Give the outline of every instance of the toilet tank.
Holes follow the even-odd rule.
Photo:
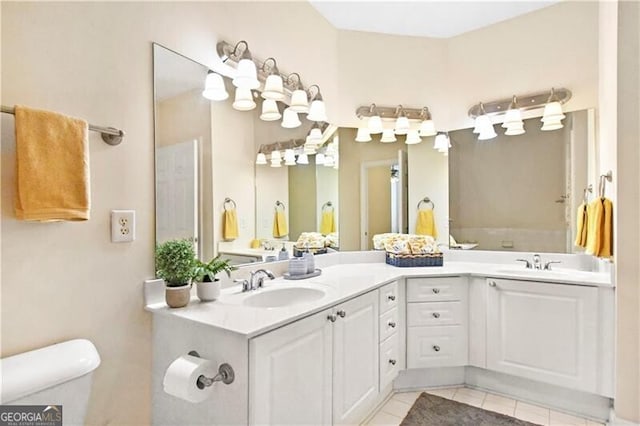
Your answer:
[[[5,358],[0,360],[0,404],[17,405],[63,405],[62,416],[64,425],[84,425],[91,388],[92,373],[100,364],[100,357],[93,343],[85,339],[75,339]]]

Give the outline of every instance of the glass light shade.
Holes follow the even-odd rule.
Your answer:
[[[425,120],[421,122],[421,123],[419,131],[419,135],[423,137],[433,136],[437,134],[433,120]]]
[[[273,150],[271,154],[271,161],[280,160],[281,160],[281,154],[279,150]]]
[[[300,126],[301,122],[298,117],[298,114],[289,107],[284,110],[283,115],[281,126],[284,128],[296,128]]]
[[[272,160],[270,166],[270,167],[277,168],[281,167],[281,161],[279,160],[276,161]]]
[[[297,164],[303,165],[307,165],[309,164],[308,159],[308,154],[304,152],[303,153],[299,155],[297,160]]]
[[[396,142],[396,138],[393,130],[391,129],[384,129],[382,133],[382,136],[380,141],[383,143],[389,143]]]
[[[320,100],[315,100],[311,102],[311,103],[307,117],[308,120],[312,121],[316,121],[327,122],[328,120],[326,114],[326,110],[324,101]]]
[[[423,141],[422,140],[418,132],[418,130],[410,130],[407,134],[405,142],[407,145],[416,144],[417,144]]]
[[[285,160],[284,165],[287,166],[294,166],[296,165],[296,161],[294,156],[294,159]]]
[[[260,85],[260,84],[257,78],[257,72],[255,64],[252,60],[248,59],[241,59],[238,63],[236,73],[236,77],[232,81],[233,85],[238,88],[253,89],[257,89]]]
[[[497,133],[496,133],[494,128],[493,125],[489,125],[491,126],[482,129],[478,137],[478,140],[488,140],[497,137]]]
[[[316,153],[317,149],[317,145],[316,145],[312,143],[305,143],[305,145],[303,147],[303,153],[308,155],[312,155]]]
[[[333,167],[335,162],[334,157],[329,155],[326,155],[325,158],[324,163],[323,163],[325,167]]]
[[[271,99],[265,99],[262,104],[262,112],[259,118],[264,121],[274,121],[279,120],[282,116],[278,109],[276,101]]]
[[[235,95],[235,99],[232,105],[234,109],[241,111],[247,111],[252,110],[257,106],[254,100],[250,89],[246,88],[236,88]]]
[[[265,99],[271,99],[269,100],[279,101],[283,100],[285,96],[283,86],[283,81],[281,76],[276,74],[271,74],[266,78],[264,89],[261,96]]]
[[[337,170],[339,169],[339,159],[337,156],[334,161],[334,163],[333,168]]]
[[[441,151],[448,148],[449,142],[446,134],[442,133],[438,134],[437,134],[434,140],[434,144],[433,148],[439,151]]]
[[[289,166],[291,165],[295,165],[295,154],[293,150],[294,149],[286,149],[284,155],[285,165]]]
[[[507,128],[505,132],[505,135],[509,136],[516,135],[520,135],[525,133],[524,127],[522,122],[518,123],[510,124]]]
[[[255,164],[260,165],[265,165],[267,164],[266,155],[263,153],[258,153],[257,155]]]
[[[553,121],[561,120],[565,118],[565,115],[563,114],[562,107],[560,103],[555,101],[545,105],[543,116],[541,121],[545,122],[550,120]]]
[[[357,134],[355,140],[357,142],[370,142],[372,139],[368,128],[362,127],[357,129]]]
[[[367,125],[370,134],[379,134],[383,132],[383,127],[381,117],[377,115],[373,116],[371,116],[368,120],[368,125]]]
[[[522,118],[520,110],[516,109],[509,109],[506,113],[504,123],[503,121],[502,127],[507,129],[514,126],[519,126],[523,124]]]
[[[222,76],[216,73],[208,73],[205,82],[205,88],[202,93],[203,97],[204,97],[210,100],[219,101],[226,100],[229,95],[225,87],[224,81]]]
[[[334,156],[336,153],[337,155],[337,150],[336,146],[334,142],[329,142],[331,143],[327,144],[326,153],[324,153],[328,156]]]
[[[396,135],[406,135],[410,128],[409,119],[405,116],[401,116],[396,119],[395,127],[395,131],[394,129]]]
[[[303,90],[299,89],[292,93],[290,106],[291,110],[300,113],[309,113],[309,106],[307,97],[307,93]]]
[[[563,128],[563,124],[559,118],[558,120],[554,121],[553,120],[545,121],[541,129],[543,131],[550,131],[559,129]]]
[[[316,165],[323,165],[325,162],[325,156],[323,153],[319,153],[317,154],[316,155]]]
[[[313,128],[312,128],[309,134],[309,140],[314,142],[317,141],[321,141],[322,139],[322,132],[320,129],[320,128],[315,127]]]

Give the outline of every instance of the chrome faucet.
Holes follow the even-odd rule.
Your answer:
[[[534,254],[533,257],[533,269],[540,270],[542,269],[542,260],[540,255],[538,254]]]
[[[250,279],[235,279],[234,282],[242,284],[242,292],[253,291],[263,287],[265,278],[268,278],[272,280],[275,279],[275,275],[271,271],[263,269],[259,269],[255,271],[250,271]]]
[[[532,265],[530,261],[526,259],[516,259],[516,261],[523,262],[525,262],[525,268],[530,269],[532,268]]]
[[[549,271],[551,271],[552,270],[551,265],[554,264],[559,264],[563,262],[559,261],[549,261],[547,262],[546,262],[543,269]]]

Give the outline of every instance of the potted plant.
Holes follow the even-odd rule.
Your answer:
[[[170,240],[156,246],[155,258],[156,268],[156,275],[165,281],[165,297],[167,305],[173,308],[185,307],[189,302],[190,298],[191,281],[194,275],[195,269],[195,253],[193,243],[190,239],[177,239],[175,240]]]
[[[221,259],[221,255],[220,254],[206,263],[196,259],[196,263],[194,277],[197,287],[197,296],[203,302],[216,300],[219,296],[220,292],[221,284],[216,275],[221,272],[225,272],[229,277],[231,271],[238,269],[228,264],[230,263],[228,259]]]

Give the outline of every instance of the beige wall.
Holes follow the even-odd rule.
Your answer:
[[[317,206],[316,175],[315,156],[309,156],[309,164],[292,167],[289,171],[288,189],[290,205],[289,209],[290,229],[290,239],[295,242],[302,232],[316,231],[316,211],[319,207]]]

